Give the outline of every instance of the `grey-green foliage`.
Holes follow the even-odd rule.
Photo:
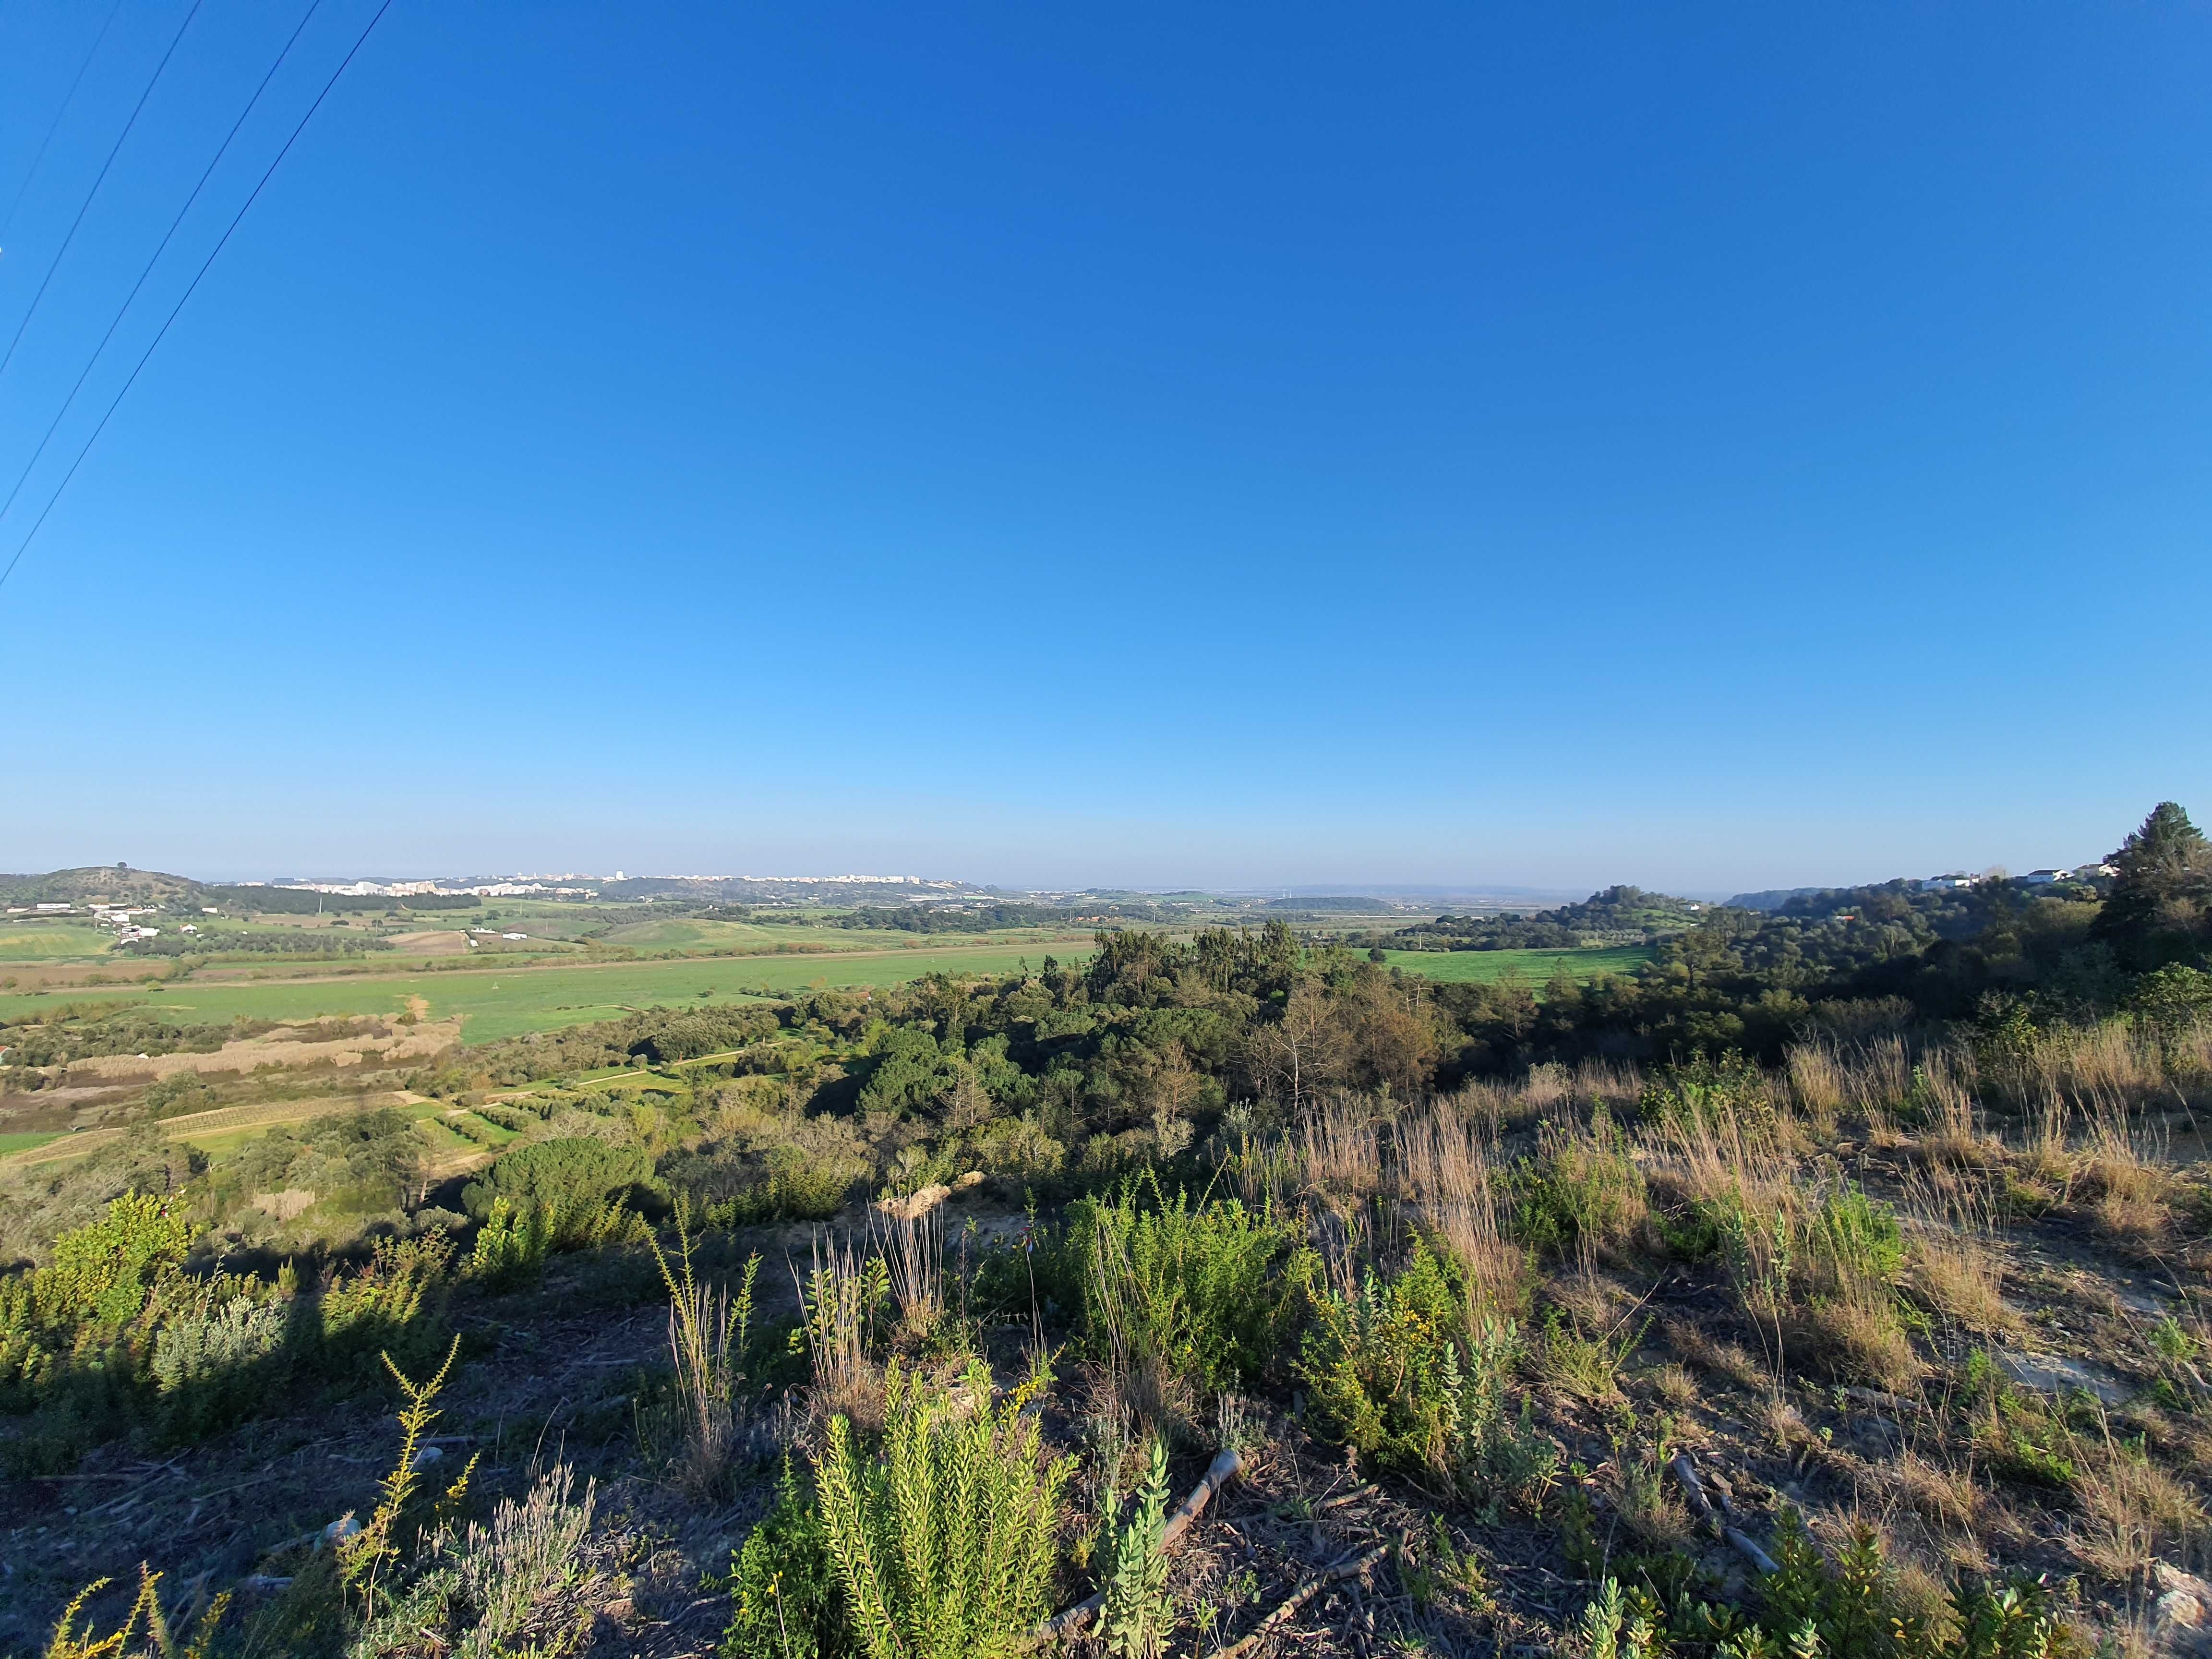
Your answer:
[[[1133,1498],[1131,1514],[1116,1533],[1101,1616],[1101,1635],[1110,1659],[1159,1659],[1173,1625],[1172,1606],[1166,1591],[1166,1559],[1164,1543],[1168,1482],[1165,1441],[1157,1437],[1152,1440],[1146,1475]]]
[[[575,1500],[572,1470],[562,1463],[538,1480],[525,1500],[501,1499],[489,1522],[440,1528],[425,1538],[416,1559],[424,1570],[360,1635],[349,1650],[352,1659],[418,1650],[426,1635],[458,1659],[491,1659],[514,1651],[513,1639],[586,1575],[580,1556],[591,1528],[596,1496],[590,1482]]]
[[[170,1395],[242,1372],[257,1362],[276,1353],[283,1345],[289,1316],[289,1305],[282,1301],[237,1294],[173,1313],[156,1337],[152,1368],[159,1389]]]

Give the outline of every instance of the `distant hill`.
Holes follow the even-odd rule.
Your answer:
[[[1814,897],[1834,890],[1818,887],[1802,887],[1790,890],[1769,890],[1735,895],[1725,901],[1727,907],[1767,912],[1779,911],[1795,900]]]
[[[112,866],[85,866],[38,874],[0,874],[0,898],[10,903],[106,902],[161,904],[198,892],[201,884],[185,878],[163,872],[137,870],[118,863]]]
[[[1596,945],[1650,944],[1697,926],[1708,907],[1675,896],[1647,892],[1631,885],[1617,885],[1592,895],[1586,900],[1523,916],[1448,915],[1399,930],[1395,936],[1412,948],[1457,950],[1565,949]]]
[[[1322,896],[1311,897],[1284,897],[1269,901],[1264,908],[1271,911],[1320,914],[1392,914],[1398,908],[1382,899],[1352,896]]]

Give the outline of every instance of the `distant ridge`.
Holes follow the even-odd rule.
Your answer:
[[[1778,911],[1793,900],[1815,896],[1838,890],[1828,887],[1802,887],[1784,890],[1768,890],[1735,895],[1723,902],[1729,907],[1769,912]]]

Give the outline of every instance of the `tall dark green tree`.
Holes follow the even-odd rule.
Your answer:
[[[2179,804],[2163,801],[2107,860],[2118,872],[2094,929],[2094,936],[2109,944],[2126,965],[2142,970],[2199,955],[2212,940],[2212,845]]]

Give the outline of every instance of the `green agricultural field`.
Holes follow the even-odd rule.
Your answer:
[[[623,923],[599,935],[597,942],[644,951],[770,951],[805,948],[842,951],[936,947],[957,940],[961,935],[911,933],[896,930],[860,930],[810,925],[764,925],[671,915]],[[1003,943],[1035,943],[1069,934],[1087,939],[1088,930],[1022,929],[994,931],[979,929],[972,937]]]
[[[731,1003],[763,994],[782,995],[815,987],[885,987],[933,974],[1006,973],[1025,957],[1034,968],[1048,951],[1067,963],[1084,958],[1088,950],[1032,944],[888,951],[872,954],[775,956],[435,972],[150,987],[89,988],[50,996],[0,995],[0,1018],[15,1018],[58,1003],[128,999],[179,1024],[224,1023],[239,1017],[289,1021],[401,1012],[410,997],[422,999],[430,1018],[464,1017],[465,1041],[471,1044],[618,1017],[629,1010],[654,1005]]]
[[[107,953],[112,942],[110,936],[93,927],[64,923],[10,923],[0,924],[0,963],[21,963],[101,956]]]
[[[62,1131],[0,1133],[0,1156],[28,1151],[62,1138]]]
[[[1425,978],[1451,983],[1493,982],[1513,975],[1538,989],[1563,966],[1579,981],[1587,982],[1601,974],[1627,975],[1650,960],[1654,952],[1645,945],[1601,949],[1471,951],[1445,952],[1395,951],[1387,952],[1389,965]]]

